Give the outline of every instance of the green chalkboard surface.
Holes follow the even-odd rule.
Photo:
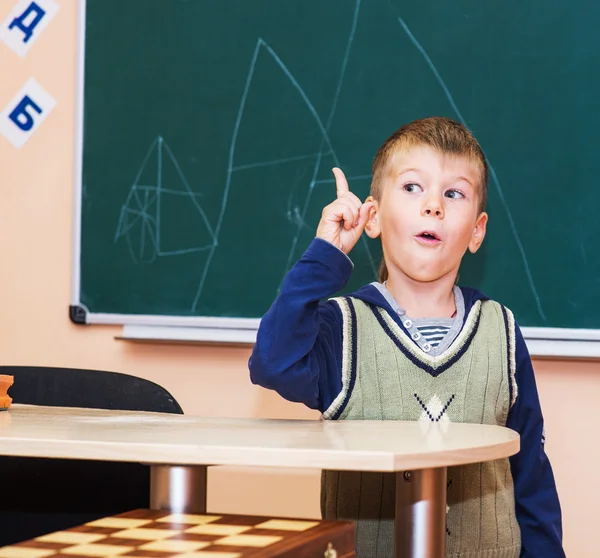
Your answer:
[[[425,0],[416,3],[397,0],[89,0],[81,3],[81,32],[80,176],[77,216],[75,321],[127,322],[127,316],[237,318],[260,318],[276,295],[286,272],[313,239],[322,208],[336,197],[331,168],[337,164],[345,171],[352,189],[363,198],[369,193],[371,159],[382,141],[404,122],[428,115],[444,115],[463,121],[475,132],[491,164],[488,237],[480,253],[465,260],[460,283],[477,287],[512,308],[521,326],[600,329],[600,234],[598,174],[600,3],[587,0],[576,9],[541,0],[500,2]],[[381,253],[378,242],[362,240],[351,254],[356,266],[348,291],[375,279]]]

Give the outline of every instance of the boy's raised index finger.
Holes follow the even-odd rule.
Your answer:
[[[336,192],[338,198],[345,194],[349,192],[349,186],[345,176],[342,170],[335,166],[332,170],[336,180]]]

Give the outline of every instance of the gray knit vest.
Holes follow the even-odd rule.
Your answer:
[[[513,316],[506,308],[492,301],[476,301],[466,318],[463,329],[448,349],[438,356],[431,356],[422,351],[383,309],[354,298],[336,298],[343,317],[342,391],[323,415],[324,419],[367,420],[400,420],[419,421],[422,429],[443,428],[451,422],[487,424],[505,426],[508,413],[517,396],[515,378],[515,329]],[[520,531],[515,515],[513,481],[508,459],[448,468],[447,558],[518,558],[520,554]],[[321,505],[323,517],[329,519],[349,519],[357,522],[357,558],[393,558],[395,474],[323,471],[322,480]]]

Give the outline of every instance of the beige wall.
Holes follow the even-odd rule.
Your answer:
[[[249,350],[240,348],[138,344],[114,340],[118,327],[75,327],[68,319],[71,266],[74,100],[75,22],[75,0],[60,0],[61,11],[24,60],[0,43],[0,107],[2,109],[32,74],[58,100],[58,106],[22,150],[16,150],[0,136],[0,253],[2,284],[0,291],[0,363],[79,367],[127,372],[161,383],[179,400],[187,414],[219,416],[308,418],[316,415],[303,407],[285,402],[276,395],[249,384],[247,366]],[[596,558],[597,510],[600,499],[600,475],[596,475],[596,464],[600,462],[598,423],[600,395],[600,363],[594,362],[535,361],[535,368],[546,421],[547,448],[552,460],[563,505],[566,550],[569,558]],[[307,516],[318,516],[318,475],[304,471],[245,471],[233,469],[212,470],[209,481],[209,507],[213,510]],[[0,21],[5,18],[13,3],[4,1],[0,7]]]

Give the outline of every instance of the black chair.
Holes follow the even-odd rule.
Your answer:
[[[150,468],[142,464],[98,461],[10,457],[0,456],[0,547],[78,525],[89,521],[135,509],[149,507]],[[0,366],[0,373],[14,376],[14,384],[8,391],[14,403],[53,406],[157,412],[183,414],[181,407],[168,391],[155,383],[126,374],[89,370],[36,367]]]

